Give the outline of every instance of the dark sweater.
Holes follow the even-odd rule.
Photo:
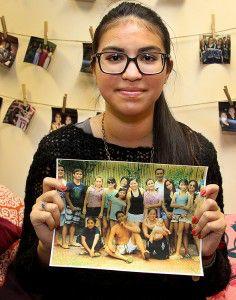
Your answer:
[[[36,199],[42,194],[42,182],[45,177],[55,177],[56,173],[56,158],[96,160],[107,160],[104,144],[102,139],[96,138],[90,134],[84,133],[82,129],[69,125],[53,132],[43,138],[34,157],[27,180],[25,202],[25,215],[23,227],[23,234],[18,253],[14,264],[12,268],[25,290],[30,293],[34,293],[38,292],[48,299],[49,295],[53,295],[53,299],[64,293],[68,296],[73,292],[78,296],[83,290],[86,298],[86,294],[92,296],[94,293],[96,299],[100,297],[104,298],[109,296],[108,289],[113,289],[111,298],[119,292],[125,296],[124,290],[148,292],[149,290],[149,295],[155,293],[157,299],[171,299],[169,293],[173,293],[177,296],[181,296],[181,299],[205,299],[206,296],[214,294],[221,290],[227,285],[230,275],[230,267],[226,250],[217,250],[216,260],[213,266],[205,271],[205,276],[197,282],[193,281],[191,276],[183,276],[135,273],[112,271],[93,270],[66,268],[46,267],[42,267],[38,260],[37,253],[37,248],[38,240],[30,221],[29,216]],[[217,200],[218,204],[223,212],[222,183],[221,176],[214,146],[205,138],[200,133],[195,133],[198,140],[201,151],[195,151],[199,164],[209,166],[207,178],[207,183],[214,183],[220,185],[220,191]],[[115,145],[109,144],[109,149],[112,159],[119,161],[126,161],[149,162],[150,158],[150,148],[125,148]]]

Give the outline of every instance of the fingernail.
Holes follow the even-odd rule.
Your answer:
[[[204,197],[205,197],[206,193],[206,190],[204,189],[202,189],[200,193],[201,196]]]
[[[196,235],[196,230],[194,229],[190,232],[192,232],[192,235]]]
[[[198,218],[195,216],[193,216],[192,219],[192,223],[194,224],[198,223]]]
[[[201,234],[199,234],[198,237],[200,240],[202,238]]]
[[[65,192],[67,189],[67,187],[63,185],[62,184],[59,188],[60,191]]]

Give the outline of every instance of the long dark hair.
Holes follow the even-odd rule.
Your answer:
[[[198,164],[197,158],[195,156],[196,150],[194,146],[198,146],[199,144],[196,136],[192,130],[187,126],[176,121],[172,115],[165,100],[163,91],[155,103],[153,121],[153,145],[155,149],[154,154],[154,162],[184,164]],[[132,16],[145,21],[154,28],[156,29],[158,35],[161,37],[166,53],[170,55],[170,35],[165,25],[160,16],[156,14],[156,12],[140,4],[128,2],[123,2],[111,10],[105,15],[95,31],[93,42],[93,55],[97,52],[102,35],[106,32],[113,23],[124,17]],[[92,69],[95,64],[95,57],[91,63]],[[167,68],[170,67],[170,62],[167,58]]]

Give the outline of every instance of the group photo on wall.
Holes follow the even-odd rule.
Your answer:
[[[192,217],[204,200],[200,195],[200,191],[205,185],[207,167],[201,166],[184,166],[123,162],[95,161],[68,160],[57,159],[57,176],[65,190],[59,192],[64,202],[64,208],[61,213],[60,224],[60,229],[55,231],[50,262],[50,266],[73,267],[155,273],[160,273],[194,275],[202,275],[201,256],[201,244],[199,239],[191,234],[193,228]]]
[[[212,35],[202,35],[200,39],[200,59],[201,63],[206,64],[218,63],[219,64],[228,64],[230,63],[231,53],[231,40],[230,35],[217,35],[213,37]]]
[[[220,102],[218,103],[219,113],[219,118],[220,124],[222,131],[229,131],[236,132],[236,101],[233,101],[232,105],[227,101],[223,101],[225,102]]]
[[[10,69],[13,64],[15,60],[18,49],[18,44],[19,46],[18,40],[19,39],[13,36],[9,35],[8,34],[5,38],[4,35],[4,34],[0,32],[0,66]]]

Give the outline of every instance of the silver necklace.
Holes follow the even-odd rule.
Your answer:
[[[111,157],[109,150],[108,144],[106,139],[105,130],[104,123],[105,115],[105,111],[102,115],[102,137],[104,144],[104,146],[106,154],[108,160],[112,160]],[[152,146],[150,152],[150,161],[148,162],[153,163],[154,153],[154,146]]]

